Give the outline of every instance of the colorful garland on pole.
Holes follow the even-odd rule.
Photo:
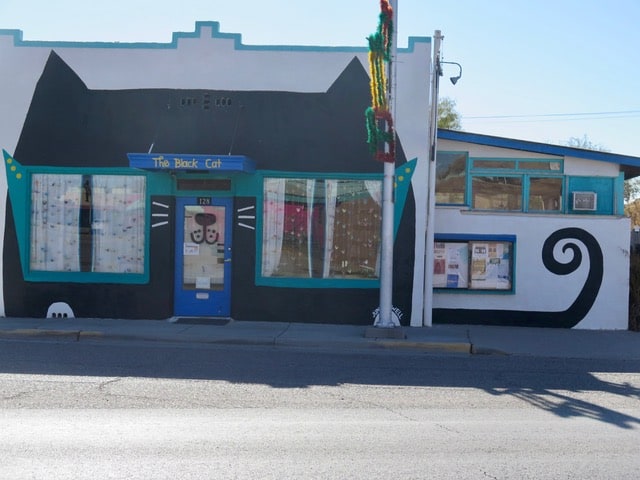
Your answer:
[[[369,47],[369,65],[371,78],[370,83],[372,106],[366,109],[367,142],[370,151],[378,161],[395,163],[395,135],[392,117],[389,108],[387,78],[385,63],[391,62],[391,42],[393,31],[393,10],[388,0],[380,0],[381,11],[377,31],[368,37]]]

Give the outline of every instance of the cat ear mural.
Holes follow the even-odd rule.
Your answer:
[[[128,167],[128,152],[148,152],[151,145],[154,152],[235,152],[260,161],[259,167],[287,171],[331,172],[352,171],[377,174],[379,165],[366,161],[371,159],[366,141],[367,132],[363,120],[363,112],[369,102],[369,78],[366,70],[357,57],[353,58],[325,92],[309,93],[278,91],[248,91],[173,89],[89,90],[81,77],[52,49],[36,87],[14,156],[24,166],[42,164],[69,167]],[[407,160],[400,145],[397,156],[399,166]],[[216,98],[225,98],[224,106],[215,107]]]

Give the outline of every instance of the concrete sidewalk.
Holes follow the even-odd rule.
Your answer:
[[[379,337],[370,334],[372,328],[364,326],[244,321],[215,322],[210,324],[186,323],[158,320],[0,318],[0,338],[15,338],[19,337],[59,339],[66,341],[95,341],[111,339],[183,343],[287,346],[309,348],[377,349],[409,349],[437,353],[513,355],[568,358],[629,359],[640,360],[640,333],[625,331],[599,331],[463,325],[438,325],[422,328],[402,327],[403,338],[387,338],[382,331]]]

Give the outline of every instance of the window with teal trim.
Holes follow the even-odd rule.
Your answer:
[[[31,179],[30,246],[29,265],[31,271],[56,272],[83,272],[133,274],[144,273],[145,257],[145,198],[146,180],[144,176],[115,175],[85,175],[79,174],[33,173]]]
[[[379,275],[379,258],[381,222],[381,182],[377,180],[344,179],[278,178],[265,178],[263,191],[261,277],[273,279],[323,279],[358,280],[377,279]]]
[[[563,166],[561,160],[485,158],[472,158],[470,162],[470,190],[471,208],[479,210],[506,211],[546,213],[555,213],[563,211],[564,186]]]
[[[513,291],[513,273],[515,237],[509,236],[479,238],[471,239],[458,235],[448,237],[444,236],[437,236],[434,245],[433,287],[437,289],[464,291],[474,290],[481,291]]]
[[[465,204],[465,198],[467,171],[467,162],[468,156],[467,152],[456,152],[438,151],[436,158],[436,184],[435,188],[436,194],[436,203],[441,204],[450,204],[454,205],[459,204]]]
[[[522,178],[517,176],[486,176],[474,175],[472,178],[472,208],[476,209],[489,210],[521,211],[523,191]]]
[[[546,177],[528,176],[529,185],[528,192],[528,211],[553,212],[560,212],[563,207],[562,203],[563,193],[562,189],[563,185],[563,178],[559,177]]]

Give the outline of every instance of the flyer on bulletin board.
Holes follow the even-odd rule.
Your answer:
[[[468,288],[468,243],[456,242],[436,242],[434,250],[434,288]]]
[[[510,266],[510,257],[509,244],[501,242],[471,242],[471,288],[476,289],[511,289]]]

